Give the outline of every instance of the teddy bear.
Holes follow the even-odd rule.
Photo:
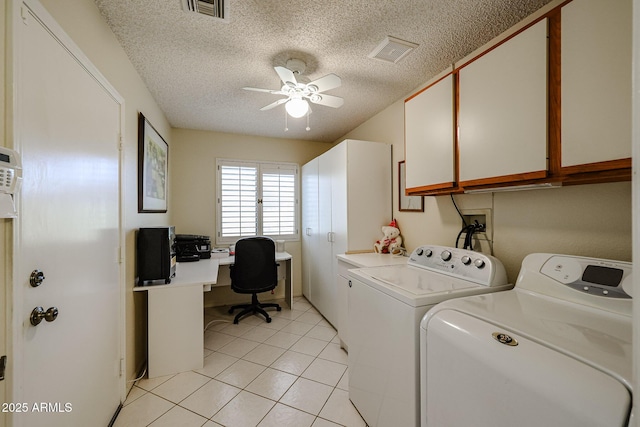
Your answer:
[[[379,253],[387,253],[396,254],[402,252],[402,238],[396,221],[394,218],[388,226],[382,226],[383,238],[377,241],[374,245],[374,252]]]

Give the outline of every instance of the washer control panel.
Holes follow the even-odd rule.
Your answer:
[[[412,252],[408,261],[409,266],[425,269],[460,278],[487,286],[492,286],[503,285],[507,283],[506,273],[504,267],[500,261],[492,256],[481,253],[463,249],[432,245],[424,245],[417,248]]]

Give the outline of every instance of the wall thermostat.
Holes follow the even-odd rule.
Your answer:
[[[18,182],[21,178],[21,173],[22,167],[19,154],[15,151],[4,147],[0,147],[0,193],[7,193],[11,194],[15,193]]]

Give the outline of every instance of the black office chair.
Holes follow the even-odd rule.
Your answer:
[[[266,318],[266,322],[270,324],[271,318],[263,308],[275,308],[281,312],[280,304],[273,303],[260,303],[257,298],[257,293],[266,292],[272,290],[277,286],[277,264],[275,260],[275,243],[272,239],[265,237],[251,237],[238,240],[235,246],[235,259],[234,264],[231,268],[231,289],[237,293],[252,294],[251,304],[235,305],[228,310],[231,315],[235,309],[244,309],[234,317],[234,324],[238,324],[239,319],[247,314],[260,313]]]

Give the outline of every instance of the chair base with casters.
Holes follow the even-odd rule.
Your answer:
[[[263,315],[265,318],[267,323],[271,323],[271,318],[268,314],[263,308],[276,308],[277,311],[281,311],[280,305],[276,303],[260,303],[257,298],[257,294],[252,294],[252,300],[250,304],[245,304],[232,306],[227,313],[231,314],[237,309],[244,309],[235,316],[233,323],[238,324],[239,320],[244,316],[251,313],[252,314],[258,313]]]

